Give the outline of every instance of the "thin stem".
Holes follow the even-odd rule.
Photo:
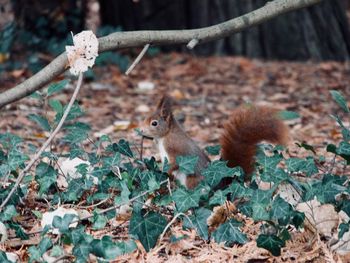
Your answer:
[[[185,214],[181,212],[177,214],[173,217],[173,218],[167,225],[164,229],[158,240],[158,244],[160,244],[162,240],[163,239],[165,234],[170,227],[175,221],[178,217],[183,216],[187,218],[185,219],[188,219],[192,226],[195,227],[193,223],[189,217]]]
[[[140,53],[132,64],[128,69],[125,74],[128,75],[129,75],[129,74],[135,67],[140,61],[147,51],[150,45],[151,44],[146,44]]]

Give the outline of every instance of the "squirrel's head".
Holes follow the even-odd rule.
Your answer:
[[[143,125],[142,130],[143,135],[157,139],[165,136],[169,131],[171,127],[173,120],[173,116],[171,107],[172,105],[172,100],[168,95],[164,95],[160,100],[155,111],[146,118]]]

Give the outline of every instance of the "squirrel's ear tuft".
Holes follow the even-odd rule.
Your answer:
[[[157,108],[160,112],[162,117],[166,117],[172,114],[172,101],[171,97],[165,94],[165,96],[164,94],[158,104]]]

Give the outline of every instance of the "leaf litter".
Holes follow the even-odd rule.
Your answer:
[[[289,145],[289,156],[306,156],[310,153],[296,146],[295,142],[306,142],[314,147],[315,151],[330,161],[333,157],[325,151],[326,142],[338,142],[342,135],[336,128],[329,114],[334,113],[341,114],[337,106],[331,100],[330,90],[340,91],[346,98],[350,98],[350,69],[347,63],[327,62],[320,63],[308,62],[273,62],[237,57],[197,57],[185,54],[171,53],[144,59],[127,77],[115,66],[111,65],[95,69],[96,80],[85,82],[78,100],[87,113],[80,119],[92,125],[93,141],[104,134],[109,135],[114,142],[122,138],[134,142],[134,147],[140,145],[140,139],[134,131],[162,94],[166,92],[175,98],[175,114],[189,134],[203,147],[217,144],[223,123],[232,109],[244,103],[253,103],[273,106],[285,110],[298,112],[301,117],[288,122],[292,139]],[[326,240],[321,239],[319,233],[305,228],[303,232],[291,231],[292,238],[282,250],[281,256],[275,258],[266,250],[257,247],[255,240],[259,232],[260,223],[256,223],[236,211],[234,215],[244,221],[242,232],[246,234],[249,240],[245,245],[226,247],[213,241],[207,242],[199,238],[194,230],[184,230],[179,221],[172,225],[162,242],[148,253],[143,249],[141,244],[137,242],[139,249],[132,253],[120,257],[114,262],[226,262],[246,262],[250,260],[269,262],[326,262],[348,262],[350,258],[349,254],[340,256],[331,251]],[[1,111],[0,132],[12,132],[22,137],[27,142],[39,146],[46,137],[45,133],[25,117],[28,114],[46,114],[49,118],[54,116],[44,108],[42,102],[30,98],[26,98],[7,106]],[[127,228],[122,226],[128,223],[126,218],[117,219],[114,229],[109,229],[112,235],[127,237]],[[24,228],[29,232],[37,219],[27,212],[20,217],[28,223]],[[155,148],[149,140],[145,143],[144,156],[158,156]],[[69,99],[71,90],[64,90],[60,93],[53,96],[64,105]],[[19,77],[30,74],[22,72],[8,72],[9,79],[17,81]],[[37,202],[33,209],[44,212],[48,209],[45,203]],[[334,173],[348,173],[341,165],[336,165]],[[60,135],[52,146],[53,151],[60,148]],[[23,248],[16,252],[22,259],[26,252]],[[88,230],[96,236],[102,235],[103,230],[97,231]],[[184,237],[176,242],[171,242],[171,236]],[[9,87],[16,83],[6,82]],[[36,202],[29,197],[27,202]],[[14,235],[10,230],[9,238]],[[90,143],[86,143],[86,147],[91,147]],[[18,245],[6,250],[15,249]],[[34,242],[37,236],[32,236]]]

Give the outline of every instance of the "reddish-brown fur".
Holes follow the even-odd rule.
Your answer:
[[[267,107],[245,106],[234,110],[224,126],[224,131],[220,139],[220,143],[222,148],[222,158],[228,161],[228,166],[233,167],[238,166],[242,167],[245,173],[245,180],[250,181],[251,174],[254,170],[254,158],[256,154],[257,143],[258,143],[264,140],[274,143],[284,145],[288,142],[288,130],[286,126],[278,116],[276,110]]]

